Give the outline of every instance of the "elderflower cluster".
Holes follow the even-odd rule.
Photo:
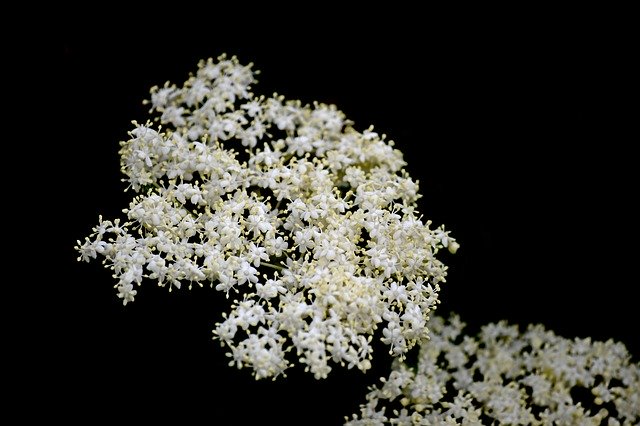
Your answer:
[[[91,236],[77,246],[82,261],[103,257],[105,265],[112,270],[118,295],[125,305],[134,300],[145,277],[171,289],[194,284],[210,286],[232,298],[228,308],[219,307],[222,318],[213,331],[214,337],[229,348],[230,365],[252,368],[256,378],[275,377],[291,366],[293,356],[318,378],[325,378],[335,363],[364,371],[370,368],[372,335],[382,326],[382,339],[393,355],[402,358],[415,344],[428,336],[427,320],[438,302],[439,285],[446,280],[446,268],[436,256],[443,247],[454,253],[459,246],[443,227],[434,227],[417,213],[418,185],[405,171],[402,153],[371,128],[359,133],[336,107],[319,103],[307,105],[278,96],[256,96],[250,91],[257,73],[234,58],[221,57],[200,62],[197,72],[180,87],[169,83],[151,89],[150,108],[159,123],[134,124],[129,140],[121,144],[121,167],[130,188],[137,193],[126,210],[126,221],[100,219]]]
[[[383,378],[381,385],[371,388],[359,416],[355,415],[345,423],[350,426],[395,424],[400,425],[467,425],[490,424],[535,425],[637,425],[640,420],[640,365],[631,363],[631,357],[623,344],[612,342],[592,342],[589,338],[572,340],[560,337],[538,325],[530,327],[522,334],[516,326],[509,326],[505,321],[484,326],[476,339],[462,334],[464,325],[456,315],[447,323],[438,317],[432,318],[430,339],[421,344],[416,365],[395,359],[389,378]]]

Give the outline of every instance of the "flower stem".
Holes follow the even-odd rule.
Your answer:
[[[260,263],[261,267],[263,265],[280,271],[280,270],[284,269],[283,266],[277,265],[270,263],[266,262],[262,262]]]

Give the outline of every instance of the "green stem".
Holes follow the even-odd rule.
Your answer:
[[[280,270],[284,269],[284,267],[279,265],[272,264],[267,262],[261,262],[260,265],[263,266],[263,265],[280,271]]]

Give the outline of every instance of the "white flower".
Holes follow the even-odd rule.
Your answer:
[[[260,298],[265,299],[271,299],[275,297],[280,293],[285,293],[286,289],[280,282],[275,280],[269,279],[263,284],[257,282],[256,287],[257,294]]]
[[[144,279],[154,280],[170,290],[208,285],[230,298],[230,306],[215,308],[223,314],[213,336],[227,346],[232,365],[252,368],[257,378],[278,376],[296,360],[318,378],[327,377],[335,364],[365,371],[371,367],[372,337],[379,326],[392,354],[401,358],[428,335],[428,315],[437,307],[440,285],[446,279],[446,268],[437,258],[440,249],[457,250],[457,243],[443,227],[434,228],[417,213],[417,183],[406,173],[401,152],[371,127],[360,133],[336,106],[315,103],[307,105],[278,96],[253,96],[254,71],[234,58],[201,61],[196,72],[181,87],[169,84],[151,89],[151,111],[163,129],[150,122],[135,124],[128,140],[120,145],[121,169],[135,195],[126,210],[127,222],[102,221],[86,241],[77,243],[80,260],[88,261],[102,256],[118,282],[118,295],[125,304],[134,300],[133,285],[144,285]]]
[[[168,83],[162,88],[155,86],[151,88],[151,100],[152,108],[160,111],[164,110],[165,106],[177,95],[177,91],[175,86],[169,86]]]
[[[295,231],[294,240],[295,243],[300,252],[301,253],[305,253],[315,247],[314,239],[316,236],[316,231],[312,228],[305,228],[299,231]]]
[[[117,286],[118,291],[118,297],[122,299],[125,306],[129,302],[133,302],[134,298],[137,293],[137,291],[133,289],[133,285],[129,283],[124,283]]]
[[[260,100],[256,100],[250,101],[242,105],[242,109],[246,110],[249,117],[254,117],[262,113],[262,108],[263,108],[261,103],[262,99],[258,99]]]
[[[92,241],[87,237],[85,237],[85,242],[83,243],[79,240],[77,240],[77,244],[75,248],[80,254],[77,261],[83,261],[88,262],[92,259],[96,259],[98,254],[97,249],[97,241]]]
[[[257,274],[258,272],[248,261],[244,260],[241,263],[240,267],[237,271],[237,280],[238,284],[243,284],[247,282],[256,283],[258,280]]]
[[[261,260],[268,261],[269,257],[264,247],[257,246],[255,243],[251,242],[249,245],[249,249],[247,253],[247,260],[251,263],[256,267],[260,267]]]
[[[383,296],[387,299],[389,303],[397,302],[401,304],[405,304],[409,298],[406,293],[406,289],[404,285],[399,285],[396,282],[392,282],[388,290],[384,292]]]

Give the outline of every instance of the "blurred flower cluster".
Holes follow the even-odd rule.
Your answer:
[[[370,389],[360,413],[347,420],[347,425],[467,425],[490,424],[533,425],[637,425],[640,420],[640,365],[629,362],[631,357],[623,344],[612,342],[592,342],[589,338],[572,340],[560,337],[540,326],[530,326],[522,333],[518,327],[501,322],[484,326],[476,339],[463,333],[464,325],[458,316],[452,316],[448,322],[437,316],[431,319],[431,339],[421,344],[417,362],[412,364],[395,359],[390,376]]]
[[[180,87],[169,83],[151,89],[150,108],[156,122],[135,123],[129,139],[121,144],[121,167],[130,189],[136,192],[122,219],[100,220],[89,237],[75,247],[85,262],[100,256],[115,278],[117,294],[125,305],[135,299],[139,287],[147,278],[169,289],[206,285],[226,294],[230,304],[218,307],[214,337],[227,347],[231,365],[252,368],[256,378],[276,377],[297,361],[318,378],[327,377],[334,363],[365,371],[371,367],[372,338],[377,329],[392,355],[402,359],[411,348],[428,337],[428,317],[439,302],[438,291],[446,276],[446,267],[436,256],[442,248],[455,253],[459,245],[443,227],[434,227],[417,212],[418,184],[406,173],[402,153],[371,127],[361,132],[335,106],[316,103],[308,105],[278,96],[257,96],[251,90],[257,73],[234,58],[221,57],[199,63],[198,70]]]

